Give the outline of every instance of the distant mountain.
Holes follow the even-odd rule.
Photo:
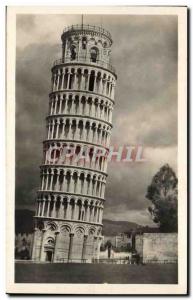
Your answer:
[[[135,228],[141,227],[137,224],[132,222],[126,221],[116,221],[105,219],[103,219],[103,234],[106,236],[114,236],[120,233],[126,232],[132,229],[137,229]]]
[[[155,229],[147,227],[143,227],[135,223],[126,221],[116,221],[105,219],[103,219],[103,235],[108,236],[114,236],[119,234],[120,233],[127,232],[132,229],[140,228],[141,231],[150,232],[154,231]],[[32,233],[33,231],[33,217],[35,213],[35,212],[30,210],[24,209],[17,209],[15,212],[15,232],[18,233]]]

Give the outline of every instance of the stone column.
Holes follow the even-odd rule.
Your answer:
[[[86,140],[86,135],[85,137],[86,133],[85,127],[86,123],[84,119],[83,122],[83,126],[82,133],[81,140],[85,140],[84,141]]]
[[[56,179],[57,177],[56,181],[55,190],[58,191],[59,189],[59,174],[57,172],[57,176]]]
[[[65,120],[63,118],[63,122],[62,125],[63,123],[62,129],[61,138],[64,139],[65,135]]]
[[[73,123],[69,122],[69,129],[67,135],[67,139],[72,139],[72,129],[71,128],[72,124]]]
[[[46,181],[45,190],[48,190],[48,184],[49,174],[47,170],[46,171]]]
[[[115,88],[115,84],[112,84],[112,87],[111,98],[114,99],[114,94]]]
[[[102,198],[104,198],[105,188],[105,183],[106,185],[105,181],[103,181],[102,192]]]
[[[101,189],[101,180],[97,181],[99,182],[98,186],[98,190],[97,197],[100,197]]]
[[[99,92],[97,93],[102,94],[103,85],[103,81],[101,76],[99,84]]]
[[[91,105],[91,117],[94,117],[95,115],[95,107],[94,100],[92,100]]]
[[[77,69],[75,71],[74,78],[75,76],[74,81],[74,89],[77,90],[78,90],[78,83],[79,79]]]
[[[54,114],[53,113],[53,107],[54,101],[55,100],[51,99],[51,106],[50,115]]]
[[[86,220],[84,221],[89,222],[90,218],[90,204],[88,204],[86,212]]]
[[[64,103],[63,115],[64,114],[66,114],[67,110],[67,98],[65,98]]]
[[[54,166],[56,163],[56,148],[54,148],[53,162]],[[54,147],[57,145],[55,142]]]
[[[109,108],[109,122],[112,123],[112,108]]]
[[[99,103],[96,103],[95,108],[95,117],[98,118],[99,112],[98,114],[99,107]]]
[[[61,114],[62,102],[62,98],[60,96],[59,105],[59,114]]]
[[[87,194],[90,195],[91,195],[92,187],[92,177],[90,177],[90,180],[88,182],[88,187]]]
[[[103,102],[101,112],[101,118],[104,119],[105,119],[105,107]]]
[[[34,260],[36,259],[36,250],[35,245],[36,247],[36,241],[38,228],[34,228],[33,239],[33,244],[32,242],[33,247],[32,248],[31,259]]]
[[[67,85],[67,89],[69,89],[69,85],[71,73],[69,70],[68,74]]]
[[[62,187],[62,191],[65,192],[66,188],[66,174],[64,173]]]
[[[97,220],[98,208],[99,207],[95,206],[95,211],[94,218],[94,222],[97,223]]]
[[[107,83],[107,79],[105,79],[104,85],[103,94],[107,96],[107,90],[106,92]]]
[[[50,123],[48,123],[48,130],[47,135],[47,139],[49,139],[50,133]]]
[[[95,205],[91,206],[90,216],[90,220],[88,221],[93,222],[94,222],[94,206]]]
[[[77,178],[76,189],[76,193],[79,194],[80,194],[81,190],[81,185],[80,174],[77,174]]]
[[[86,180],[84,175],[84,177],[82,187],[81,194],[86,194],[85,190],[85,186]]]
[[[51,177],[49,190],[52,190],[53,188],[53,177],[54,175],[52,170],[50,175]]]
[[[91,131],[92,125],[89,125],[88,128],[88,132],[86,141],[87,139],[88,143],[91,139],[91,135],[92,129]]]
[[[56,139],[58,139],[58,135],[59,125],[59,121],[57,119],[56,125],[57,123],[56,134]]]
[[[100,249],[100,248],[102,241],[102,237],[98,237],[97,242],[96,240],[97,246],[96,253],[95,254],[95,258],[98,259],[99,259]]]
[[[45,203],[45,199],[43,199],[43,203],[42,208],[41,216],[44,216]]]
[[[41,242],[40,257],[40,261],[44,261],[44,256],[43,258],[44,252],[44,247],[45,237],[46,229],[42,229],[42,237]]]
[[[102,223],[103,211],[103,207],[101,207],[100,212],[100,218],[99,223]]]
[[[68,219],[70,219],[69,212],[70,214],[70,209],[69,204],[70,206],[70,201],[71,200],[67,199],[67,205],[66,210],[66,214],[65,218]]]
[[[40,216],[41,207],[41,203],[39,198],[38,201],[38,207],[37,216]]]
[[[84,89],[88,91],[90,78],[90,70],[87,75],[86,89]]]
[[[86,251],[86,247],[88,235],[84,235],[84,238],[82,252],[82,257],[81,258],[84,263]]]
[[[93,196],[96,196],[96,192],[97,184],[97,178],[94,182],[93,189]]]
[[[98,205],[97,210],[97,217],[96,222],[99,223],[100,213],[100,207]]]
[[[98,239],[97,236],[94,236],[94,240],[93,249],[93,256],[96,260],[97,256],[96,258],[97,254],[96,251],[97,253],[96,248]]]
[[[84,74],[81,69],[81,77],[80,86],[80,90],[84,90],[84,86],[85,88],[84,83],[85,79]]]
[[[55,91],[55,86],[56,78],[56,74],[53,74],[53,84],[52,91]]]
[[[55,138],[54,137],[54,128],[55,124],[53,120],[52,122],[52,128],[51,139]]]
[[[57,90],[59,90],[60,77],[60,75],[61,77],[60,72],[58,72],[57,81]]]
[[[44,188],[44,173],[42,173],[42,179],[41,190],[45,189]]]
[[[63,91],[64,87],[64,78],[65,74],[63,69],[62,76],[62,84],[61,88]]]
[[[73,176],[74,175],[70,174],[69,188],[69,192],[72,193],[73,193],[74,184],[73,183]]]
[[[72,254],[73,244],[74,234],[72,233],[71,232],[70,237],[69,249],[68,254],[68,260],[69,262],[72,258]]]
[[[87,103],[88,99],[85,99],[85,115],[89,115],[89,104],[88,101]]]
[[[97,93],[95,92],[97,92],[96,89],[96,75],[94,75],[94,81],[93,88],[93,92]]]
[[[98,210],[97,219],[97,223],[100,223],[100,210],[101,212],[100,206],[98,206]]]
[[[51,200],[49,198],[48,200],[47,213],[47,217],[49,217],[50,209],[50,204]]]
[[[77,220],[77,200],[75,200],[74,205],[73,218],[73,220]]]
[[[60,232],[58,231],[56,231],[55,234],[55,245],[54,249],[53,262],[57,262],[57,252],[58,244],[59,236]]]
[[[54,115],[56,115],[57,111],[57,109],[58,97],[56,96],[54,110]]]
[[[53,203],[53,207],[51,215],[54,219],[56,216],[56,199],[55,197]]]
[[[64,216],[64,209],[63,202],[63,198],[61,198],[60,201],[60,205],[59,214],[59,218],[63,218]]]

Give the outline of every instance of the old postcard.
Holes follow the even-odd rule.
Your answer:
[[[78,294],[143,294],[187,294],[187,7],[59,7],[35,7],[7,7],[7,232],[7,293]]]

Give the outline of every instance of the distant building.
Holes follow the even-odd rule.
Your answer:
[[[118,248],[128,248],[128,250],[132,250],[133,246],[133,236],[132,232],[128,232],[130,233],[122,233],[119,235],[115,237],[115,247]]]

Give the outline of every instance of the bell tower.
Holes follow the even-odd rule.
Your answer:
[[[107,174],[107,153],[109,148],[112,125],[112,112],[114,104],[114,95],[116,79],[115,69],[110,65],[110,58],[112,39],[109,32],[100,27],[81,24],[83,25],[75,25],[65,28],[62,34],[62,52],[61,59],[55,61],[51,70],[52,74],[52,90],[49,96],[49,112],[46,119],[47,127],[47,135],[43,143],[44,154],[42,163],[40,167],[41,177],[41,185],[37,195],[37,208],[35,218],[35,226],[32,259],[39,261],[66,262],[91,262],[98,257],[102,236],[102,218],[105,199],[104,199]]]

